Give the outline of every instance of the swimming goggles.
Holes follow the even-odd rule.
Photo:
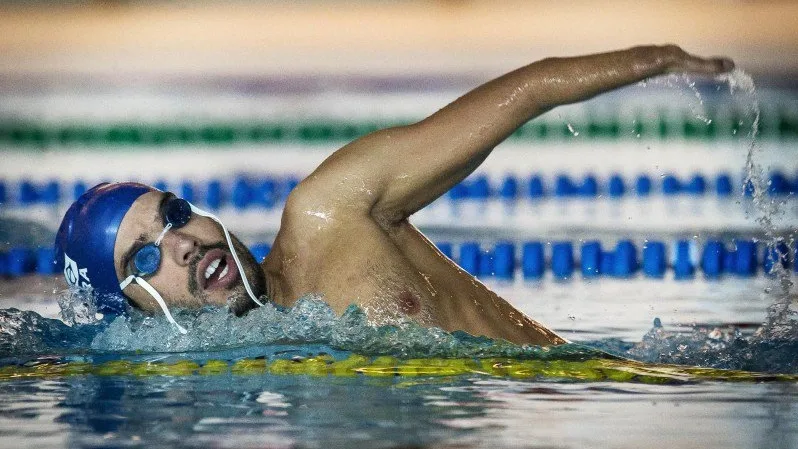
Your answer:
[[[221,221],[214,215],[200,209],[184,199],[173,197],[166,200],[160,211],[163,220],[164,228],[156,240],[143,246],[136,251],[129,262],[129,268],[132,273],[118,285],[122,291],[133,282],[137,283],[155,299],[164,313],[168,321],[174,325],[182,334],[186,334],[187,330],[178,324],[174,319],[161,295],[144,278],[155,274],[159,269],[162,257],[160,245],[167,232],[171,229],[177,229],[186,225],[194,214],[209,218],[219,224],[222,228],[230,251],[237,266],[247,293],[254,302],[260,306],[265,306],[256,296],[251,289],[245,272],[234,248],[229,232]]]

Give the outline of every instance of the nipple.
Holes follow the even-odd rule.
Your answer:
[[[398,308],[401,313],[408,316],[412,316],[416,315],[420,312],[421,308],[419,299],[414,295],[408,291],[403,291],[397,299]]]

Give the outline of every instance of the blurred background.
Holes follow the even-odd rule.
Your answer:
[[[795,148],[798,124],[798,1],[466,1],[105,1],[87,2],[7,1],[0,4],[0,254],[7,254],[1,277],[47,271],[47,251],[64,210],[77,195],[100,181],[140,180],[172,191],[218,213],[261,256],[265,254],[278,227],[282,201],[297,182],[334,150],[372,129],[417,121],[489,79],[541,58],[607,51],[642,44],[674,43],[697,55],[728,55],[756,82],[755,90],[738,74],[731,94],[728,82],[672,76],[644,82],[581,104],[558,108],[527,125],[505,142],[472,177],[413,219],[436,241],[454,242],[453,257],[459,258],[459,244],[470,238],[483,239],[483,249],[498,240],[567,239],[576,242],[595,238],[610,248],[620,239],[630,239],[639,247],[651,238],[688,241],[682,254],[672,245],[671,264],[680,256],[697,266],[704,243],[715,238],[733,252],[733,237],[759,238],[762,234],[750,196],[745,197],[744,168],[757,106],[761,112],[756,162],[762,165],[769,200],[779,204],[774,223],[794,259],[792,237],[797,219],[798,161]],[[765,263],[764,247],[759,249],[757,264]],[[489,264],[482,275],[492,276]]]
[[[646,43],[677,43],[694,52],[707,55],[728,54],[753,75],[790,74],[795,69],[798,41],[798,2],[769,0],[660,1],[583,1],[553,2],[529,0],[482,1],[478,0],[358,1],[299,1],[95,1],[3,1],[0,45],[2,74],[11,77],[38,75],[130,77],[157,76],[247,76],[368,75],[396,76],[465,73],[487,78],[540,58],[605,51]]]

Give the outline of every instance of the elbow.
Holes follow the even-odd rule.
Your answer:
[[[409,217],[409,213],[401,209],[389,206],[379,201],[373,205],[370,211],[370,215],[373,221],[383,230],[388,231],[406,222]]]

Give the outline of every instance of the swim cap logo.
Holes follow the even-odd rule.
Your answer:
[[[92,287],[87,273],[87,268],[79,268],[76,262],[69,257],[68,255],[64,254],[65,265],[64,270],[64,274],[67,284],[73,287],[88,288]],[[80,282],[82,277],[85,281]]]

